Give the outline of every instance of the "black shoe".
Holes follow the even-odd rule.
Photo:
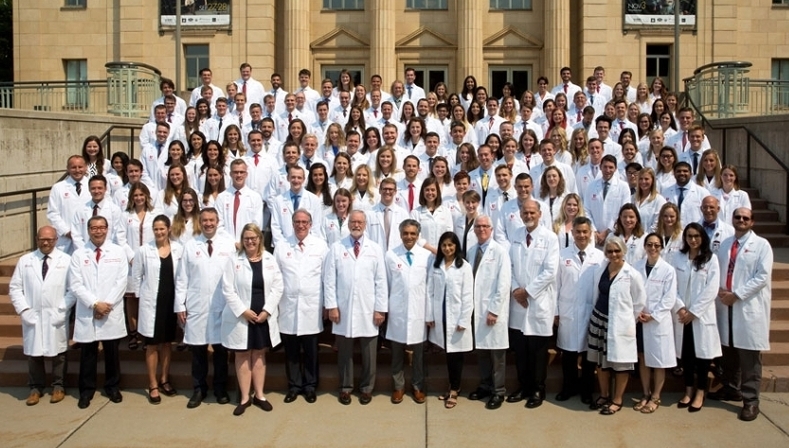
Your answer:
[[[361,393],[359,400],[360,404],[365,405],[369,404],[371,402],[372,398],[372,397],[371,393]]]
[[[317,399],[317,397],[315,391],[309,391],[304,393],[305,400],[309,403],[315,403]]]
[[[225,392],[217,392],[219,393],[215,393],[216,401],[219,404],[228,404],[230,401],[229,395]]]
[[[297,391],[288,391],[284,399],[285,404],[286,403],[290,403],[294,402],[297,398],[299,394]]]
[[[492,392],[488,390],[477,388],[477,389],[473,391],[469,394],[468,399],[473,401],[478,400],[482,400],[492,396]]]
[[[723,387],[717,391],[708,393],[707,396],[711,399],[721,401],[730,401],[739,402],[743,400],[741,391],[726,387]]]
[[[78,408],[83,409],[89,407],[91,400],[91,398],[86,396],[81,396],[78,402]]]
[[[351,403],[351,398],[350,393],[346,392],[340,392],[339,395],[338,399],[341,404],[346,405],[350,405]]]
[[[149,390],[147,396],[148,400],[150,404],[157,405],[161,403],[161,395],[154,397],[150,394],[154,391],[158,391],[159,389],[158,387],[154,387]]]
[[[523,391],[519,389],[519,390],[516,391],[507,396],[506,401],[509,403],[516,403],[521,401],[525,398],[523,394]]]
[[[536,408],[542,405],[543,401],[542,395],[538,393],[536,393],[529,397],[526,403],[525,407],[531,409]]]
[[[110,401],[114,403],[121,403],[123,399],[122,395],[121,395],[120,391],[116,390],[114,390],[108,394],[109,396]]]
[[[581,400],[582,404],[588,405],[592,403],[593,400],[592,395],[582,394],[581,396]]]
[[[500,408],[503,402],[504,402],[504,398],[503,395],[495,394],[491,396],[487,402],[485,407],[488,409],[493,410]]]
[[[556,395],[555,400],[561,402],[566,401],[570,399],[570,398],[576,394],[573,393],[562,391]],[[591,396],[590,398],[590,403],[591,401]],[[589,403],[584,403],[587,404]]]
[[[203,392],[199,389],[195,389],[195,390],[187,405],[187,408],[192,409],[198,407],[202,402],[205,397]]]
[[[739,414],[738,418],[743,421],[751,421],[755,420],[758,416],[760,412],[758,405],[751,405],[745,404]]]
[[[249,400],[245,403],[237,405],[233,412],[234,417],[235,416],[239,416],[243,414],[244,414],[245,410],[252,405],[252,400]]]
[[[259,398],[253,396],[252,403],[264,411],[269,412],[273,410],[273,406],[272,405],[268,400],[264,399],[257,399]]]

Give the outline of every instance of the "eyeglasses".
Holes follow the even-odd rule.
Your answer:
[[[474,227],[476,229],[488,229],[492,227],[491,225],[485,225],[475,224]]]
[[[701,235],[699,234],[687,234],[686,237],[686,239],[690,240],[695,239],[700,239],[701,237]]]
[[[259,237],[255,236],[256,237],[245,237],[244,236],[243,241],[248,242],[255,242],[259,240]]]
[[[659,243],[646,243],[645,246],[651,248],[660,248],[663,246]]]
[[[747,222],[751,220],[751,217],[740,215],[734,215],[733,218],[733,220],[741,220]]]
[[[604,253],[608,254],[617,254],[622,252],[622,250],[620,249],[612,249],[604,251],[606,252]]]
[[[90,232],[91,231],[96,231],[107,230],[108,228],[108,226],[93,226],[89,227]]]

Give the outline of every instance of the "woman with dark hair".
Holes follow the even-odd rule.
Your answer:
[[[626,261],[632,265],[644,258],[645,254],[643,242],[645,232],[638,209],[634,204],[628,203],[623,205],[620,209],[618,217],[614,225],[614,234],[622,239],[627,247],[628,251],[626,257]]]
[[[324,215],[330,212],[333,204],[333,199],[330,190],[327,169],[323,163],[313,163],[309,170],[306,190],[316,195],[321,200],[323,207]]]
[[[676,120],[674,116],[670,111],[667,110],[660,114],[658,124],[660,128],[664,133],[664,138],[667,139],[678,132]]]
[[[344,152],[340,152],[334,159],[332,172],[328,180],[330,189],[332,193],[341,188],[350,189],[353,182],[352,161],[350,156]]]
[[[501,137],[495,133],[491,133],[485,138],[484,145],[488,146],[493,154],[495,160],[500,160],[503,156],[501,149]]]
[[[425,150],[424,140],[427,133],[427,127],[424,120],[420,117],[414,117],[406,124],[406,131],[403,137],[401,146],[407,150],[411,154],[422,154]]]
[[[668,110],[668,106],[662,98],[658,98],[653,101],[652,106],[652,110],[650,114],[650,118],[653,124],[653,128],[657,129],[660,127],[659,123],[660,117],[662,113]]]
[[[474,94],[476,90],[477,86],[477,82],[474,76],[468,75],[464,80],[463,86],[459,95],[461,103],[466,111],[470,105],[474,100]]]
[[[204,191],[206,182],[207,170],[210,167],[214,167],[220,170],[224,174],[226,186],[230,182],[228,165],[226,163],[225,154],[219,142],[214,140],[206,142],[205,148],[202,154],[202,162],[200,168],[196,170],[196,186],[199,191]]]
[[[92,135],[86,138],[83,143],[81,153],[86,162],[86,166],[87,170],[85,174],[87,179],[99,174],[104,175],[110,172],[110,164],[106,163],[106,161],[101,142],[98,136]]]
[[[178,199],[178,211],[172,222],[172,226],[170,230],[171,238],[174,240],[184,244],[195,237],[201,234],[201,230],[199,216],[200,212],[199,201],[199,197],[196,191],[190,188],[186,188],[182,192]]]
[[[337,86],[333,88],[332,97],[338,98],[341,91],[349,92],[353,95],[354,86],[354,82],[350,72],[346,69],[342,69],[335,85]]]
[[[481,105],[485,105],[488,97],[488,93],[486,87],[482,86],[478,86],[475,90],[474,92],[474,96],[475,102],[479,103]]]
[[[180,140],[172,140],[168,147],[168,156],[163,165],[168,168],[174,165],[180,165],[184,167],[186,171],[188,180],[192,183],[194,182],[193,176],[194,170],[188,167],[189,160],[185,148]],[[162,179],[165,184],[166,184],[166,179]],[[161,174],[165,174],[163,170]]]
[[[525,129],[521,135],[518,147],[517,157],[523,161],[529,170],[533,167],[540,165],[542,162],[542,158],[539,152],[539,142],[536,133],[531,129]]]
[[[228,164],[235,159],[242,158],[246,155],[246,150],[243,143],[240,129],[236,124],[231,124],[225,129],[222,147],[227,158],[227,162]]]
[[[456,194],[456,190],[454,186],[452,176],[450,170],[449,163],[445,157],[441,156],[436,156],[433,161],[433,168],[429,175],[429,177],[435,178],[438,183],[439,189],[442,199],[451,197]]]
[[[548,100],[553,100],[554,96],[550,93],[549,80],[545,76],[541,76],[537,78],[538,89],[534,96],[536,107],[541,111],[545,112],[544,103]]]
[[[158,193],[155,203],[155,207],[170,218],[175,216],[179,208],[178,199],[184,190],[190,188],[189,182],[187,176],[186,169],[181,165],[172,165],[168,171],[168,178],[165,188]]]
[[[374,167],[374,162],[377,156],[377,152],[383,145],[383,143],[380,130],[376,127],[370,127],[364,131],[361,150],[359,152],[366,158],[366,162],[369,166],[373,161],[371,168]]]
[[[345,134],[354,131],[360,134],[364,133],[367,127],[364,116],[364,110],[357,106],[351,108],[349,115],[349,118],[343,130]]]
[[[294,118],[288,125],[288,135],[285,142],[293,142],[300,146],[301,144],[301,139],[307,134],[306,126],[302,120],[298,118]]]
[[[670,146],[664,146],[660,151],[660,153],[656,170],[656,178],[658,191],[661,192],[666,190],[677,183],[673,173],[673,166],[677,161],[677,154],[674,148]]]
[[[334,194],[331,212],[324,215],[321,231],[326,242],[330,245],[346,237],[350,234],[350,230],[348,226],[348,218],[353,208],[353,193],[347,189],[343,188],[339,188]]]
[[[217,167],[211,166],[206,171],[206,180],[200,204],[200,208],[213,207],[219,194],[226,190],[226,186],[224,176],[221,170]]]
[[[476,123],[484,117],[485,111],[482,105],[476,101],[472,101],[467,109],[466,121],[473,127]]]
[[[435,177],[428,177],[422,183],[419,195],[419,206],[414,208],[411,213],[411,217],[421,224],[420,240],[417,243],[436,256],[438,248],[438,239],[440,235],[453,230],[453,218],[450,212],[446,207],[442,206],[442,197],[438,182]]]
[[[464,360],[464,353],[473,350],[473,337],[471,329],[474,304],[472,267],[464,260],[459,239],[453,232],[446,232],[438,239],[438,250],[433,265],[428,274],[427,286],[428,296],[425,319],[429,330],[429,340],[445,350],[449,384],[449,392],[438,398],[445,401],[446,409],[454,408],[457,404],[457,398],[460,390]]]
[[[200,124],[196,108],[191,106],[186,109],[183,124],[176,130],[177,138],[179,139],[187,146],[192,133],[200,131]]]
[[[208,100],[201,98],[196,103],[195,107],[197,111],[197,120],[199,124],[201,133],[202,131],[204,135],[207,135],[205,128],[203,126],[206,122],[208,120],[213,116],[211,108],[211,104]]]
[[[650,131],[654,128],[653,122],[650,115],[646,113],[641,113],[637,116],[636,123],[638,132],[637,133],[638,140],[637,141],[638,144],[649,141],[649,135]]]
[[[158,215],[153,220],[152,228],[154,237],[153,241],[138,248],[134,257],[131,289],[139,300],[139,333],[144,336],[147,347],[145,357],[149,380],[148,400],[152,404],[159,404],[161,400],[160,392],[170,397],[176,395],[176,391],[169,382],[169,376],[172,342],[176,341],[177,316],[173,311],[175,296],[175,278],[183,252],[182,246],[177,242],[170,240],[170,219],[164,215]],[[161,374],[157,377],[157,369],[161,364]]]
[[[203,153],[207,144],[206,136],[199,130],[192,133],[188,139],[187,144],[188,142],[186,157],[188,161],[186,166],[189,173],[191,185],[196,185],[200,170],[203,164]]]
[[[676,268],[677,284],[677,299],[674,308],[678,324],[674,326],[676,351],[681,360],[685,385],[685,394],[678,403],[677,408],[688,408],[689,413],[701,410],[709,386],[708,373],[712,359],[722,356],[720,337],[717,327],[715,302],[720,282],[720,269],[718,260],[710,248],[710,240],[702,225],[695,223],[691,223],[684,229],[682,249],[672,257],[672,265]]]
[[[114,172],[113,174],[119,178],[122,183],[120,185],[126,185],[129,181],[126,169],[130,160],[129,156],[125,153],[120,151],[112,154],[111,159],[111,166]]]
[[[452,170],[453,173],[456,174],[461,171],[468,173],[471,172],[479,166],[479,164],[474,146],[470,143],[462,143],[456,154],[456,163]]]

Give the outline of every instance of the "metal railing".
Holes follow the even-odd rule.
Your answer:
[[[129,130],[129,135],[126,151],[125,151],[130,158],[134,158],[135,154],[135,147],[134,145],[137,140],[135,137],[135,131],[140,131],[140,126],[126,125],[112,125],[102,134],[99,137],[105,152],[105,157],[107,160],[111,160],[111,156],[116,151],[112,149],[112,131],[117,130]]]
[[[133,62],[110,62],[105,65],[107,72],[108,99],[107,104],[109,112],[116,115],[128,117],[147,117],[150,113],[151,104],[159,95],[159,87],[161,72],[156,68],[146,64]]]
[[[731,118],[737,116],[759,116],[789,114],[789,81],[770,79],[752,79],[747,76],[753,63],[737,61],[709,63],[696,69],[692,77],[684,78],[685,90],[689,100],[695,104],[698,111],[711,119],[720,118]]]

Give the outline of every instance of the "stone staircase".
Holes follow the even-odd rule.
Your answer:
[[[789,247],[789,235],[786,234],[787,229],[786,224],[779,221],[779,213],[768,208],[768,201],[760,196],[759,190],[754,188],[742,187],[749,195],[755,220],[754,227],[754,231],[769,241],[773,248],[782,247]],[[743,181],[743,184],[747,185],[747,181]]]
[[[770,335],[772,350],[763,354],[763,390],[785,392],[789,391],[789,264],[776,263],[773,273],[773,294],[771,331]],[[23,386],[27,383],[27,362],[22,350],[21,319],[16,315],[8,295],[8,285],[17,259],[0,261],[0,387]],[[124,339],[121,344],[122,389],[145,389],[148,385],[143,350],[130,351]],[[334,392],[339,386],[336,364],[336,354],[328,343],[321,346],[319,357],[321,368],[319,389],[323,391]],[[188,395],[191,384],[190,369],[191,354],[187,351],[179,352],[174,350],[171,371],[171,380],[175,387]],[[267,390],[287,390],[283,350],[277,350],[268,355],[266,386]],[[432,392],[443,391],[447,383],[445,359],[441,353],[431,353],[426,356],[428,367],[426,388]],[[381,349],[378,354],[376,390],[387,395],[391,386],[389,367],[391,358],[387,349]],[[479,379],[476,356],[472,354],[467,356],[464,372],[463,390],[467,392],[475,388]],[[552,350],[552,359],[548,376],[548,397],[552,398],[561,388],[561,367]],[[69,350],[68,357],[71,364],[66,383],[71,387],[76,387],[77,381],[79,350]],[[509,354],[507,377],[508,390],[515,390],[517,386],[513,358]],[[667,391],[682,391],[681,380],[668,375],[666,387]],[[640,391],[639,381],[630,381],[628,388],[634,392]],[[327,333],[322,336],[322,340],[331,341],[331,335]],[[99,377],[103,372],[103,363],[99,362]],[[360,369],[360,360],[357,352],[356,369]]]

